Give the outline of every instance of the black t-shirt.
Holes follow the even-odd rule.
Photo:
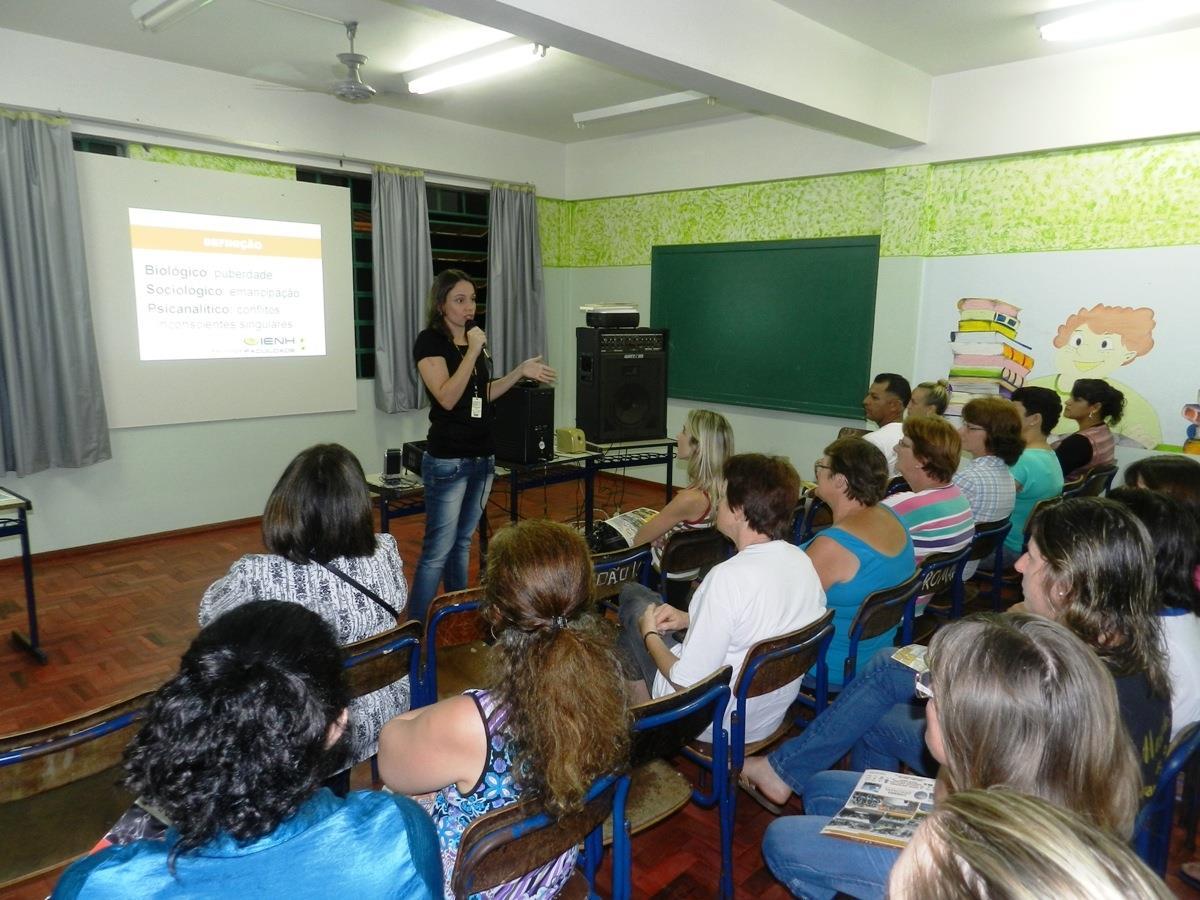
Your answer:
[[[1087,466],[1091,461],[1093,454],[1093,446],[1086,436],[1077,433],[1069,436],[1061,441],[1054,449],[1065,477]]]
[[[494,449],[490,426],[491,406],[487,399],[488,369],[482,352],[477,358],[473,375],[452,410],[445,410],[426,387],[426,392],[431,401],[427,451],[433,456],[441,458],[479,457],[493,455]],[[424,329],[415,339],[413,351],[415,362],[430,357],[443,358],[451,378],[464,362],[466,347],[457,347],[447,335],[432,329]],[[470,416],[472,399],[477,396],[483,400],[483,414],[479,419]]]
[[[1151,796],[1155,787],[1169,748],[1171,729],[1171,708],[1169,699],[1153,696],[1145,672],[1115,678],[1121,717],[1132,740],[1137,758],[1141,766],[1143,779],[1143,803]]]

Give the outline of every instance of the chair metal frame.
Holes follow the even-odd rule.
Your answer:
[[[721,770],[716,765],[715,748],[711,751],[693,744],[683,748],[684,755],[712,773],[714,782],[722,779],[727,783],[714,789],[727,791],[729,801],[721,807],[722,873],[722,897],[732,896],[732,839],[736,802],[735,782],[742,769],[747,750],[745,736],[746,705],[749,698],[769,692],[790,682],[763,685],[762,681],[769,679],[780,661],[812,652],[813,661],[802,665],[795,680],[802,680],[803,676],[815,663],[817,671],[814,709],[819,714],[828,704],[828,675],[826,655],[833,632],[833,610],[826,610],[822,616],[801,629],[756,643],[748,652],[733,692],[734,707],[730,720],[729,736],[728,769]],[[786,734],[792,723],[786,714],[779,726],[768,738],[753,742],[752,753],[772,744]]]
[[[589,885],[589,897],[595,897],[594,880],[602,850],[601,835],[603,824],[619,801],[623,803],[629,788],[629,774],[619,773],[601,777],[590,788],[581,811],[556,820],[541,809],[537,799],[523,800],[487,813],[471,822],[461,836],[459,850],[452,876],[452,888],[456,898],[465,898],[513,880],[498,873],[505,863],[504,857],[520,853],[523,843],[551,836],[554,850],[515,876],[530,872],[552,860],[583,840],[585,861],[583,873]],[[476,869],[491,864],[494,868],[476,877]]]
[[[477,586],[463,590],[442,594],[431,601],[424,624],[423,640],[424,657],[421,667],[420,690],[420,701],[418,704],[415,691],[413,708],[432,704],[438,701],[437,672],[438,633],[445,620],[453,616],[477,615],[484,593],[484,588]]]
[[[724,718],[731,695],[730,684],[733,668],[725,666],[705,679],[682,690],[634,707],[633,738],[631,752],[631,782],[637,780],[639,768],[680,751],[709,725],[713,728],[713,768],[720,771],[728,766],[729,733],[724,729]],[[628,796],[624,796],[614,805],[613,876],[614,899],[623,900],[632,897],[632,869],[631,828],[627,806]],[[728,780],[714,778],[710,789],[693,788],[691,800],[704,808],[719,806],[719,822],[723,831],[726,822],[732,822],[732,791]],[[724,897],[732,894],[732,858],[725,859],[724,848],[732,844],[722,836],[722,863],[721,888]]]
[[[1161,877],[1165,877],[1175,806],[1175,787],[1177,778],[1200,749],[1200,722],[1195,722],[1183,729],[1172,744],[1157,780],[1153,794],[1140,811],[1136,819],[1132,844],[1139,857]]]

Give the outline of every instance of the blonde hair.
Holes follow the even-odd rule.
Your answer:
[[[932,405],[938,415],[944,415],[949,403],[949,381],[945,379],[939,379],[935,381],[927,381],[919,383],[916,388],[926,391],[926,405]]]
[[[710,513],[714,515],[720,499],[723,482],[723,470],[726,460],[735,454],[733,429],[722,414],[706,409],[692,409],[687,416],[684,424],[690,434],[692,454],[687,461],[687,472],[690,485],[706,494],[710,502]]]
[[[951,792],[1003,785],[1044,798],[1086,816],[1090,821],[1122,837],[1130,836],[1141,795],[1141,773],[1132,743],[1122,721],[1113,677],[1095,652],[1067,628],[1048,619],[1025,614],[975,615],[937,631],[930,645],[929,657],[936,708],[947,760],[941,771]]]
[[[1051,897],[1061,900],[1124,900],[1128,898],[1163,899],[1173,897],[1161,880],[1122,842],[1077,814],[1036,797],[1028,796],[1003,786],[984,790],[963,791],[946,798],[922,824],[892,870],[888,888],[890,897],[926,900],[957,900],[962,897],[1001,898],[1005,900],[1040,900]]]

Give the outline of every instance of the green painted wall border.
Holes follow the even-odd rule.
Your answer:
[[[1185,136],[966,161],[891,168],[834,175],[573,201],[541,198],[543,265],[555,267],[648,266],[654,245],[834,237],[873,233],[881,236],[881,257],[927,257],[1188,245],[1200,243],[1200,135]]]
[[[295,181],[296,166],[262,160],[161,146],[131,143],[127,146],[129,158],[147,161],[181,165],[226,172],[276,178]]]

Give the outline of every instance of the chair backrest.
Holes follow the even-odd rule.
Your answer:
[[[1080,493],[1086,480],[1086,474],[1065,482],[1062,491],[1062,498],[1068,498],[1080,495]]]
[[[631,752],[631,766],[635,768],[651,760],[671,756],[711,725],[714,729],[714,737],[721,729],[730,695],[732,667],[724,666],[706,678],[684,689],[633,707],[633,736]]]
[[[1081,486],[1075,496],[1090,497],[1098,497],[1107,492],[1113,481],[1117,472],[1117,466],[1112,464],[1093,467],[1086,473]]]
[[[850,626],[849,651],[844,665],[843,687],[853,679],[857,664],[858,647],[860,642],[894,631],[902,624],[907,605],[916,597],[920,582],[920,573],[915,572],[900,584],[873,592],[862,602]]]
[[[793,543],[800,545],[806,542],[819,530],[832,525],[832,512],[829,506],[812,492],[804,500],[804,512],[794,525],[794,532]]]
[[[961,576],[961,572],[971,555],[973,544],[969,544],[957,551],[932,554],[925,559],[919,568],[920,581],[918,595],[936,593],[951,587],[955,578]]]
[[[87,852],[136,799],[122,786],[123,750],[140,727],[151,693],[145,693],[57,724],[0,738],[0,833],[5,847],[0,854],[0,887],[65,863]]]
[[[452,879],[452,889],[456,898],[465,898],[517,879],[551,861],[577,845],[604,822],[612,812],[614,800],[628,790],[628,775],[611,775],[598,780],[590,790],[582,810],[555,820],[541,810],[536,800],[521,801],[490,812],[474,820],[462,834]]]
[[[358,698],[392,684],[407,675],[410,679],[410,690],[416,689],[420,679],[420,641],[424,626],[415,618],[379,634],[344,647],[347,678],[351,699]]]
[[[1174,741],[1158,777],[1153,795],[1139,812],[1134,829],[1133,844],[1136,851],[1143,861],[1161,876],[1165,874],[1172,827],[1176,778],[1200,748],[1200,721],[1187,726]]]
[[[863,437],[870,432],[868,429],[855,427],[845,426],[838,430],[837,438],[841,439],[849,437]]]
[[[982,560],[995,554],[997,550],[1003,543],[1011,529],[1011,515],[1002,519],[984,523],[976,523],[974,536],[970,549],[969,560],[974,561]]]
[[[592,555],[596,601],[602,603],[618,595],[622,587],[628,583],[637,583],[648,586],[652,558],[650,544],[643,544],[636,547],[609,551]]]
[[[714,566],[728,558],[734,550],[732,543],[714,527],[674,532],[665,543],[660,563],[660,571],[664,574],[690,571],[699,569],[701,578]]]
[[[424,658],[421,667],[421,705],[437,702],[437,651],[444,648],[458,646],[487,639],[488,631],[479,615],[478,610],[484,594],[484,588],[478,587],[442,594],[432,600],[427,610],[424,624],[423,643]]]
[[[897,475],[890,479],[886,487],[885,493],[888,496],[905,491],[911,490],[910,486],[903,476]]]

